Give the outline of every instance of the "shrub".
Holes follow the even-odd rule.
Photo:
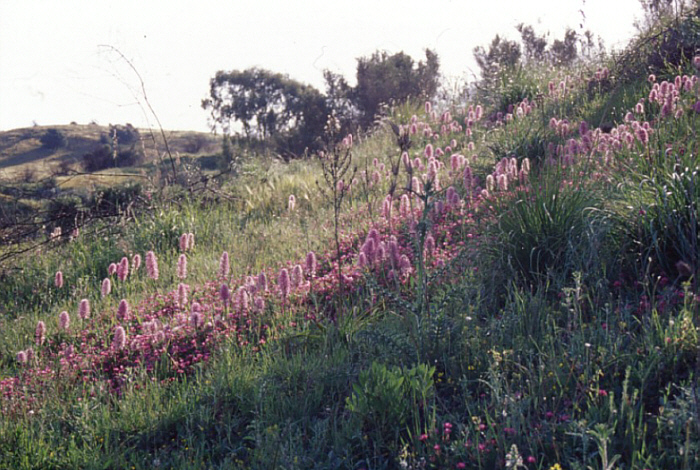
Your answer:
[[[84,154],[82,158],[84,171],[91,172],[99,171],[106,168],[114,167],[115,165],[112,151],[108,145],[102,145],[91,152]]]
[[[42,147],[47,149],[54,150],[63,147],[67,145],[67,139],[64,134],[60,131],[56,129],[49,129],[41,136],[40,140]]]

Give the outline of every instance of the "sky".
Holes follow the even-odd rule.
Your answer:
[[[353,84],[357,59],[382,49],[392,54],[403,51],[417,61],[424,58],[424,48],[434,49],[440,57],[442,74],[448,84],[474,79],[478,72],[473,56],[474,46],[486,46],[496,34],[517,39],[516,24],[532,24],[539,33],[550,32],[550,38],[562,38],[567,25],[578,31],[589,29],[603,39],[608,50],[623,47],[635,32],[634,21],[642,16],[639,0],[431,0],[294,0],[118,0],[0,0],[0,130],[41,125],[96,122],[103,125],[130,123],[137,127],[157,126],[156,115],[165,129],[208,131],[207,112],[201,108],[201,100],[207,96],[210,80],[218,70],[242,70],[254,66],[289,75],[293,79],[324,90],[323,69],[341,74]]]

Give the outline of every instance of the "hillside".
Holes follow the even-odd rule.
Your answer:
[[[323,153],[289,162],[252,153],[241,156],[238,170],[207,182],[206,191],[180,180],[167,185],[103,189],[82,200],[66,199],[63,205],[99,213],[105,201],[119,201],[118,211],[75,228],[79,217],[67,217],[63,231],[48,225],[0,276],[0,468],[427,469],[627,470],[700,468],[700,252],[700,159],[700,56],[680,58],[676,65],[640,77],[637,66],[645,60],[632,44],[624,60],[607,57],[567,67],[531,65],[505,71],[496,84],[468,103],[408,102],[391,107],[370,132],[333,139],[336,121],[328,120]],[[30,163],[34,151],[7,140]],[[685,27],[700,32],[700,24],[694,16]]]
[[[37,126],[0,132],[0,179],[4,180],[41,178],[50,175],[64,175],[73,171],[82,171],[82,160],[84,155],[103,145],[100,140],[111,135],[109,126],[71,124],[55,126]],[[165,131],[171,151],[182,156],[200,157],[215,154],[220,150],[221,140],[212,134],[187,131]],[[163,156],[165,150],[159,130],[137,129],[143,142],[138,144],[145,151],[145,162],[152,162]],[[50,128],[60,131],[67,139],[67,145],[57,149],[49,149],[42,146],[40,139]]]

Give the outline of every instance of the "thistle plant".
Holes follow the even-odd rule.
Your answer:
[[[352,134],[345,137],[341,143],[337,143],[337,135],[340,129],[340,124],[337,118],[331,114],[328,119],[326,126],[326,140],[325,149],[319,155],[325,187],[317,181],[317,186],[324,197],[332,203],[333,207],[334,237],[336,252],[338,282],[341,294],[343,290],[342,265],[340,237],[340,217],[342,205],[350,186],[348,182],[352,182],[357,171],[357,167],[352,167]]]

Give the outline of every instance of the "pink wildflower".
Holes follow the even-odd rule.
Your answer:
[[[66,331],[69,329],[70,325],[70,317],[67,311],[62,311],[59,315],[59,328],[62,330]]]
[[[219,266],[219,278],[227,278],[229,274],[230,268],[229,260],[229,256],[228,252],[224,251],[220,257]]]
[[[188,247],[188,237],[187,233],[184,233],[180,236],[179,241],[179,248],[181,252],[183,252],[187,251]]]
[[[222,300],[225,306],[228,306],[231,297],[229,288],[227,284],[223,283],[222,283],[220,287],[219,293]]]
[[[254,302],[254,307],[257,312],[263,312],[265,308],[265,300],[261,297],[255,297]]]
[[[430,101],[426,101],[424,107],[426,115],[427,114],[431,113],[432,107],[431,103]]]
[[[188,299],[188,293],[189,287],[188,285],[183,283],[179,283],[177,292],[178,298],[178,304],[181,309],[183,309],[187,303]]]
[[[88,299],[82,299],[79,305],[79,309],[78,314],[81,319],[85,319],[89,318],[90,314],[90,304]]]
[[[278,279],[278,284],[281,296],[284,300],[288,297],[290,290],[290,278],[288,270],[286,268],[282,268],[279,274]]]
[[[426,145],[424,152],[424,154],[426,158],[430,158],[433,156],[434,152],[434,150],[432,144],[430,144],[430,143]]]
[[[155,255],[153,251],[149,251],[146,255],[146,261],[145,259],[147,273],[148,277],[156,281],[159,277],[159,272],[157,260]]]
[[[110,294],[111,290],[111,282],[109,278],[105,278],[102,283],[101,288],[101,297],[105,297]]]
[[[257,287],[258,291],[262,292],[266,292],[268,289],[268,284],[266,275],[263,271],[258,275],[257,280]]]
[[[44,322],[42,321],[38,321],[35,332],[35,338],[36,344],[40,346],[44,344],[46,331],[46,326]]]
[[[117,313],[117,317],[121,320],[125,320],[128,319],[129,313],[129,307],[128,303],[126,299],[122,299],[119,304]]]
[[[296,264],[293,268],[291,274],[291,287],[295,289],[299,287],[303,279],[303,270],[301,266],[301,265]]]
[[[195,238],[194,234],[190,232],[187,236],[187,250],[190,251],[194,249],[195,245]]]
[[[55,273],[55,278],[54,282],[56,287],[60,289],[61,288],[62,288],[64,283],[63,274],[60,270]]]
[[[116,352],[121,350],[125,348],[126,342],[126,332],[122,326],[117,326],[114,331],[114,334],[112,344],[112,350]]]
[[[311,278],[315,277],[316,273],[317,265],[317,261],[315,253],[311,251],[307,253],[306,260],[306,271]]]
[[[179,256],[177,266],[177,274],[178,278],[183,279],[187,278],[187,258],[185,254],[184,253]]]
[[[28,361],[27,355],[26,351],[22,350],[24,351],[19,351],[16,355],[16,359],[18,363],[23,364],[27,363]]]
[[[292,212],[295,210],[296,203],[296,199],[294,195],[290,195],[288,199],[288,209],[291,213]]]
[[[114,275],[117,271],[117,267],[116,263],[110,263],[110,265],[108,267],[108,275],[110,276]]]
[[[135,254],[132,259],[133,269],[134,272],[138,271],[139,267],[140,268],[142,260],[140,254]]]
[[[120,281],[124,281],[128,276],[129,272],[129,262],[127,257],[123,257],[117,267],[117,274],[118,278]]]

